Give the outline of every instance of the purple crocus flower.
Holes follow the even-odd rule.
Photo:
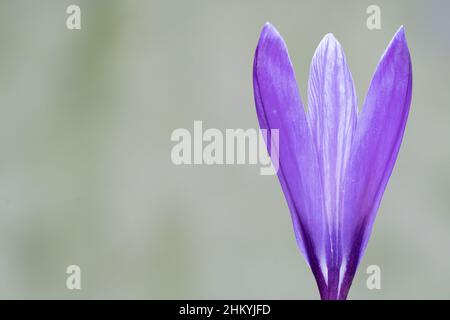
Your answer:
[[[279,144],[268,145],[269,155],[278,157],[279,165],[278,176],[290,210],[297,242],[314,274],[322,299],[346,299],[351,284],[368,242],[375,216],[398,154],[410,107],[412,88],[412,73],[410,56],[403,27],[398,30],[378,64],[361,111],[358,110],[354,84],[341,46],[332,34],[327,34],[320,43],[312,59],[308,87],[308,111],[304,111],[288,50],[281,36],[271,24],[267,23],[263,28],[255,54],[253,73],[255,103],[261,129],[279,129]]]

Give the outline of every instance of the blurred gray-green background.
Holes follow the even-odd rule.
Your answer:
[[[276,176],[259,176],[259,166],[173,166],[170,157],[172,131],[177,128],[193,129],[193,120],[202,120],[205,128],[257,128],[252,85],[252,59],[261,28],[266,21],[272,22],[287,41],[302,94],[305,98],[309,64],[317,44],[325,34],[332,31],[344,47],[361,104],[379,58],[399,26],[404,24],[413,60],[414,86],[411,112],[401,152],[383,200],[369,245],[348,298],[388,299],[395,298],[450,298],[450,125],[450,43],[448,14],[450,5],[447,1],[151,1],[140,0],[120,1],[1,0],[0,11],[0,298],[260,298],[315,299],[319,297],[313,276],[297,248],[286,203]],[[82,269],[82,291],[66,290],[66,266],[77,263]],[[69,31],[66,27],[66,7],[72,3],[81,6],[82,30]],[[381,266],[381,290],[369,291],[366,287],[366,267],[372,264]],[[381,7],[382,30],[368,31],[366,8],[373,3]]]

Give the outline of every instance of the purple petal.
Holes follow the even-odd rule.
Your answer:
[[[279,129],[279,145],[267,146],[272,157],[278,154],[279,158],[279,165],[278,176],[291,213],[296,237],[299,246],[311,267],[321,292],[324,290],[325,285],[324,274],[321,268],[325,261],[325,253],[324,242],[326,222],[323,213],[322,186],[319,177],[320,173],[317,161],[317,155],[299,93],[293,69],[285,43],[273,26],[266,24],[262,31],[255,55],[253,74],[255,101],[259,123],[262,129]]]
[[[340,191],[343,187],[346,167],[349,156],[357,118],[357,104],[354,84],[345,57],[342,47],[332,34],[328,34],[323,39],[316,50],[312,61],[308,86],[308,113],[311,130],[317,150],[320,172],[323,187],[324,203],[328,224],[329,241],[327,241],[328,298],[337,298],[340,268],[342,258],[341,247],[341,227],[340,206],[341,202]]]
[[[380,202],[395,163],[403,135],[410,107],[412,87],[412,72],[410,56],[403,28],[401,27],[392,40],[378,65],[365,100],[361,114],[359,115],[346,176],[343,207],[343,246],[344,254],[347,258],[345,276],[341,285],[341,295],[346,295],[357,267],[366,247]]]

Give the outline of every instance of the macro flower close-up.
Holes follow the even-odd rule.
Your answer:
[[[154,319],[288,319],[319,311],[320,315],[360,314],[357,309],[385,311],[385,305],[402,313],[440,313],[450,298],[450,149],[445,137],[450,137],[450,35],[450,1],[439,0],[315,1],[311,0],[249,1],[172,1],[150,0],[119,1],[0,0],[1,29],[0,108],[0,299],[16,313],[18,304],[31,302],[65,314],[98,304],[103,314],[107,306],[127,315],[149,311]]]
[[[269,155],[278,158],[279,164],[278,177],[291,214],[296,240],[314,275],[322,299],[346,299],[354,277],[367,245],[380,204],[398,155],[410,109],[412,90],[412,65],[404,29],[400,27],[379,61],[363,103],[359,111],[353,80],[341,45],[332,34],[327,34],[318,45],[311,62],[308,85],[306,111],[301,99],[292,63],[286,45],[278,31],[268,22],[263,28],[255,53],[253,71],[254,96],[260,129],[279,130],[279,144],[268,144]]]

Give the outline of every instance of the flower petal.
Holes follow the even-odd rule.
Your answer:
[[[380,202],[395,163],[403,135],[410,107],[412,88],[412,70],[410,56],[403,28],[401,27],[392,40],[378,65],[365,100],[362,111],[359,116],[346,175],[346,180],[344,189],[343,216],[343,249],[347,258],[347,267],[341,290],[346,295],[357,267],[366,247]]]
[[[272,25],[266,24],[263,28],[255,54],[253,76],[255,102],[259,121],[261,129],[279,129],[279,144],[268,147],[271,157],[278,156],[279,160],[278,176],[290,210],[298,244],[311,267],[321,292],[325,285],[324,275],[320,265],[324,262],[324,241],[326,222],[323,215],[322,189],[316,152],[299,93],[293,69],[285,43],[279,34]]]
[[[336,295],[339,281],[340,266],[342,258],[341,247],[341,221],[340,206],[341,200],[340,191],[343,187],[345,171],[349,156],[357,118],[357,102],[353,80],[345,59],[344,51],[339,43],[332,34],[328,34],[321,41],[312,59],[308,87],[308,118],[317,151],[324,198],[324,203],[328,226],[327,262],[328,272],[329,297]]]

